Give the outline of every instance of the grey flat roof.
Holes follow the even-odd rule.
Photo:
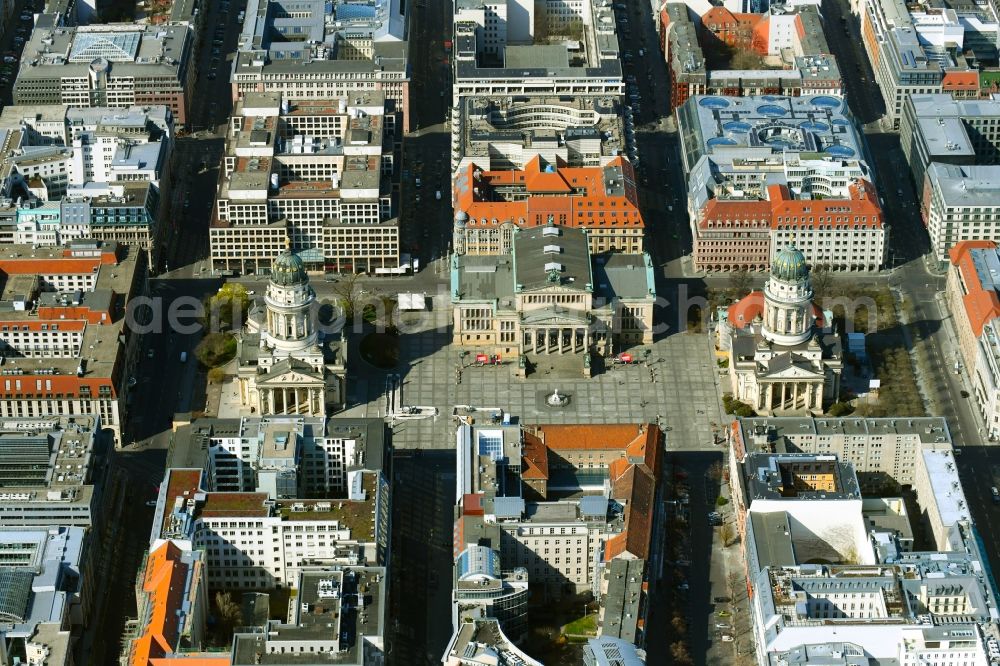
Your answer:
[[[939,189],[945,207],[982,207],[995,208],[1000,207],[1000,165],[953,165],[940,162],[930,162],[926,172],[932,188]]]
[[[596,295],[608,299],[615,297],[626,299],[655,298],[655,284],[651,259],[647,254],[639,255],[612,253],[595,257],[593,274]]]
[[[768,566],[792,566],[796,564],[788,517],[786,512],[782,511],[772,512],[751,512],[750,515],[758,562],[761,568]]]
[[[488,301],[498,300],[500,307],[513,307],[513,288],[514,284],[511,257],[506,255],[456,255],[454,259],[453,282],[453,289],[462,300],[471,301],[481,300]]]
[[[569,68],[569,53],[565,44],[547,45],[541,44],[525,46],[509,45],[504,49],[505,62],[506,66],[511,69],[552,68]]]

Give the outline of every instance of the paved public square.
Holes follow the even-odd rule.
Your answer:
[[[629,366],[617,366],[589,379],[581,375],[555,377],[540,372],[523,379],[516,377],[516,364],[480,367],[474,364],[475,350],[451,346],[451,330],[441,326],[436,329],[400,334],[400,365],[392,371],[382,371],[366,363],[357,352],[357,339],[352,339],[348,376],[348,408],[343,415],[358,416],[386,416],[385,386],[388,375],[399,374],[403,383],[400,405],[434,406],[440,411],[435,419],[395,421],[393,441],[397,448],[441,449],[454,447],[454,422],[452,415],[455,405],[468,405],[485,410],[504,410],[523,423],[566,423],[655,422],[659,416],[667,430],[668,449],[713,449],[713,430],[727,421],[720,412],[717,386],[718,372],[705,334],[680,333],[669,335],[651,345],[628,350],[639,362]],[[556,391],[569,397],[568,405],[557,409],[546,406],[542,397]],[[463,365],[460,385],[455,371]],[[462,359],[463,349],[469,353]]]

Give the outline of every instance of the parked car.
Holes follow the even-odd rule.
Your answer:
[[[720,639],[724,642],[732,642],[734,639],[732,635],[727,634],[723,634]]]
[[[716,596],[713,600],[717,603],[729,603],[731,600],[731,598],[726,596]]]
[[[12,56],[6,56],[2,59],[4,63],[12,64],[17,62],[16,58]]]
[[[995,486],[991,488],[991,490],[994,503],[1000,503],[1000,490]]]

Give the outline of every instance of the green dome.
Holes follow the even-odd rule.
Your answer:
[[[280,286],[292,286],[302,284],[306,284],[308,280],[302,260],[296,255],[289,250],[287,250],[274,260],[271,272],[271,282]]]
[[[807,280],[809,271],[804,254],[792,245],[790,245],[777,253],[771,268],[771,276],[782,280],[794,282]]]

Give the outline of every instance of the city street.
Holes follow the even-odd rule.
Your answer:
[[[411,127],[415,130],[402,139],[402,167],[400,171],[399,219],[402,251],[419,260],[422,266],[447,254],[450,248],[452,228],[449,107],[451,100],[451,69],[443,41],[451,38],[451,3],[444,0],[427,0],[417,3],[411,10],[410,34],[416,38],[410,41],[410,60],[413,64],[410,103]],[[441,192],[441,200],[437,199],[436,192]]]
[[[393,575],[389,616],[394,625],[388,651],[389,663],[410,665],[439,663],[452,631],[450,601],[452,570],[452,538],[455,483],[455,456],[453,451],[399,452],[394,458],[392,557],[395,562],[397,575]]]

